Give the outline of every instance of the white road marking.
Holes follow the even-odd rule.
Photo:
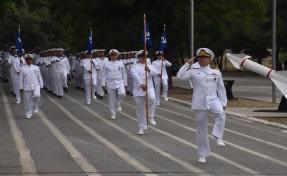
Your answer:
[[[73,114],[66,109],[60,104],[49,96],[46,97],[52,102],[59,108],[73,121],[81,127],[91,135],[95,138],[101,142],[113,151],[120,157],[125,161],[142,172],[147,173],[148,173],[152,172],[149,168],[142,164],[127,153],[112,143],[107,140],[107,139],[97,132],[92,128],[86,125],[81,121],[76,118]],[[99,115],[86,107],[82,105],[80,105],[82,108],[101,119],[102,120],[109,124],[113,124],[112,123],[102,117],[99,117]],[[77,103],[79,103],[67,95],[65,97],[71,100],[72,102]]]
[[[44,123],[50,130],[53,134],[62,144],[67,150],[70,154],[71,156],[76,162],[83,170],[86,173],[98,173],[98,170],[82,155],[80,151],[78,151],[66,137],[59,129],[48,120],[47,116],[39,110],[38,115],[40,118]],[[98,176],[100,176],[99,174]]]
[[[24,139],[22,134],[17,124],[13,114],[7,97],[5,93],[3,93],[2,96],[4,108],[7,115],[6,117],[11,131],[14,142],[16,145],[17,150],[19,154],[19,159],[22,170],[23,175],[26,176],[30,175],[37,176],[36,168],[33,160],[30,154],[30,151],[27,146]],[[2,86],[0,86],[1,92],[4,92]]]
[[[234,134],[247,138],[248,138],[255,141],[275,147],[282,149],[287,151],[287,147],[274,143],[254,137],[252,137],[252,136],[240,133],[233,130],[231,130],[227,128],[225,128],[225,131],[227,131]],[[191,116],[189,116],[182,114],[169,110],[157,107],[157,108],[166,112],[175,114],[186,118],[195,121],[195,119],[190,117]],[[214,125],[209,123],[209,126],[213,126]]]
[[[114,128],[136,141],[149,148],[150,148],[173,161],[184,167],[188,170],[192,172],[195,172],[201,174],[207,174],[206,172],[187,162],[182,160],[175,156],[168,153],[153,145],[143,141],[141,137],[140,139],[139,137],[124,130],[122,128],[106,119],[107,118],[103,117],[97,113],[87,107],[87,106],[79,105],[87,111],[103,121]],[[79,103],[78,102],[69,96],[66,96],[67,98],[75,103]],[[109,106],[99,101],[96,101],[99,103],[107,107]]]
[[[217,154],[213,153],[211,153],[211,155],[223,161],[240,169],[244,171],[245,171],[250,174],[259,175],[260,173],[254,170],[239,164],[235,162]],[[156,128],[155,128],[151,126],[148,127],[169,137],[178,141],[195,149],[197,149],[197,146],[194,144],[171,134]],[[174,121],[163,117],[158,115],[155,116],[163,120],[167,121],[171,123],[179,126],[185,129],[191,130],[195,132],[196,131],[191,128]],[[135,120],[133,117],[125,113],[121,112],[123,114],[133,120]],[[129,104],[125,103],[123,103],[133,108],[135,108],[135,107]]]
[[[252,154],[262,158],[267,159],[281,165],[285,167],[287,167],[287,163],[286,163],[283,161],[276,159],[273,158],[269,156],[256,152],[252,150],[247,149],[244,147],[242,147],[233,143],[225,141],[225,143],[236,148]],[[190,119],[195,120],[185,115],[161,108],[160,109],[162,110],[171,113],[179,115],[187,118]],[[196,130],[192,128],[186,126],[176,122],[173,124],[179,125],[184,128],[194,132],[196,132]],[[270,143],[263,142],[265,143],[276,147],[280,146],[281,149],[283,149],[286,147],[278,145],[270,142]],[[210,138],[213,138],[213,136],[209,135]],[[166,120],[164,117],[163,120]],[[211,125],[213,124],[208,124]],[[256,139],[259,140],[261,139]]]

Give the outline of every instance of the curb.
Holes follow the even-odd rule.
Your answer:
[[[270,122],[265,120],[260,119],[246,115],[242,114],[229,111],[226,111],[226,114],[229,115],[244,119],[245,119],[255,122],[271,126],[286,130],[287,130],[287,125],[282,124],[274,122]],[[191,106],[191,102],[189,102],[182,100],[170,97],[167,98],[170,100],[186,106]]]

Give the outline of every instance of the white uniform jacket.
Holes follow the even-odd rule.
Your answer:
[[[39,67],[34,65],[25,65],[25,66],[20,68],[19,83],[19,88],[24,90],[25,91],[33,91],[36,86],[40,86],[40,88],[43,88],[43,82]]]
[[[14,79],[18,79],[20,77],[18,76],[20,75],[16,74],[20,72],[20,67],[22,67],[26,64],[24,59],[22,58],[24,57],[16,57],[12,60],[11,61],[11,65],[12,63],[11,70],[11,75]]]
[[[141,89],[143,88],[139,87],[143,84],[146,84],[145,73],[145,64],[139,63],[137,63],[131,67],[131,74],[134,80],[133,95],[133,97],[145,96],[146,94],[146,92]],[[150,71],[151,72],[147,72],[148,82],[148,89],[152,88],[153,90],[154,88],[153,82],[152,80],[152,76],[160,74],[156,71],[156,70],[154,66],[152,65],[146,65],[149,67]]]
[[[82,63],[83,65],[84,70],[83,79],[91,79],[91,74],[89,72],[91,69],[91,59],[84,59]],[[97,78],[97,74],[96,69],[98,69],[98,63],[94,60],[92,59],[93,64],[92,65],[92,78]]]
[[[192,109],[201,110],[208,110],[213,102],[216,101],[220,102],[223,106],[227,106],[227,99],[226,92],[223,81],[221,72],[218,70],[210,68],[210,66],[191,69],[193,68],[187,63],[180,68],[180,69],[177,75],[178,78],[187,80],[188,78],[192,82],[193,86]]]
[[[59,68],[64,74],[65,75],[70,74],[70,66],[68,58],[65,56],[60,56],[59,58],[58,56],[59,62],[60,63],[57,63],[59,67]]]
[[[120,61],[108,61],[110,62],[105,62],[103,69],[102,76],[102,86],[107,86],[107,88],[112,89],[114,89],[118,88],[122,86],[127,86],[127,76],[124,64]]]
[[[153,64],[155,68],[156,68],[157,72],[161,73],[161,65],[162,67],[162,79],[168,79],[168,75],[167,72],[166,67],[170,67],[172,65],[169,61],[165,60],[162,63],[162,60],[156,60],[152,62],[152,66]],[[154,76],[155,81],[156,80],[160,80],[160,76],[156,75],[158,76]]]
[[[109,59],[106,57],[101,58],[97,57],[95,60],[97,61],[99,67],[98,70],[98,76],[102,77],[103,67],[104,69],[104,64],[107,62],[109,62]]]

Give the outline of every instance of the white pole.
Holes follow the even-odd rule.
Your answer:
[[[273,70],[276,70],[276,0],[273,0],[272,17],[272,66]],[[276,87],[274,83],[272,83],[272,102],[276,102]]]
[[[191,44],[190,48],[191,46],[190,50],[191,54],[189,55],[192,57],[194,57],[194,0],[191,0],[191,14],[190,18],[191,32],[190,30],[191,34],[191,37],[190,46]]]

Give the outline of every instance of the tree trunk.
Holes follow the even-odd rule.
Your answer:
[[[262,65],[262,58],[260,57],[256,59],[258,59],[258,64]]]
[[[276,71],[281,71],[282,69],[282,64],[283,63],[279,62],[279,54],[281,49],[280,45],[276,50]]]

